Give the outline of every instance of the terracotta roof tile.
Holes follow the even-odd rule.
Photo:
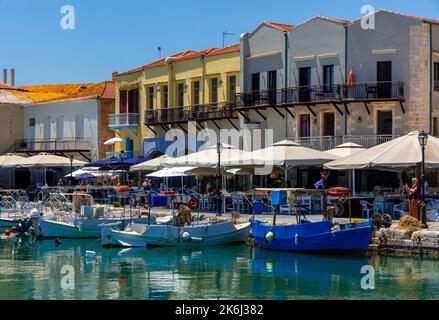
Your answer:
[[[264,22],[265,25],[271,26],[280,30],[288,32],[294,28],[294,25],[284,24],[272,22]]]
[[[381,11],[396,14],[402,16],[403,16],[417,20],[425,22],[435,23],[439,24],[439,20],[435,19],[421,17],[413,15],[406,14],[393,11],[384,9],[382,9],[377,12]]]
[[[338,19],[339,18],[334,18],[323,16],[316,16],[319,18],[324,20],[331,21],[342,24],[348,25],[352,24],[352,21],[348,20]]]
[[[9,85],[5,83],[0,82],[0,89],[7,90],[16,90],[20,91],[21,90],[17,87],[14,87]]]
[[[223,48],[210,48],[198,51],[193,51],[189,50],[180,52],[169,56],[144,65],[137,68],[133,69],[123,72],[114,72],[112,77],[116,76],[129,74],[142,71],[142,70],[159,66],[162,66],[166,64],[166,59],[170,58],[174,61],[179,61],[184,60],[191,59],[203,56],[210,56],[219,54],[223,54],[233,52],[239,52],[240,48],[240,44],[236,44]]]
[[[209,52],[206,54],[207,56],[221,54],[229,53],[234,52],[239,52],[240,50],[240,44],[238,43],[222,48],[214,48]]]
[[[24,91],[24,95],[33,103],[39,103],[70,100],[79,100],[103,98],[114,98],[114,82],[110,81],[106,81],[101,83],[71,84],[44,85],[26,86],[19,87]]]

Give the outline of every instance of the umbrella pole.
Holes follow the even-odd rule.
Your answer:
[[[288,174],[288,170],[286,165],[284,165],[284,181],[285,187],[287,186]]]
[[[356,197],[356,172],[354,169],[352,172],[352,179],[353,183],[352,181],[353,186],[352,191],[353,189],[353,197]]]

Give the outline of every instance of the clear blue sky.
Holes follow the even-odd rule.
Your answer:
[[[313,0],[304,1],[280,0],[81,0],[0,0],[0,68],[16,68],[16,85],[95,82],[111,79],[112,71],[124,71],[144,64],[158,58],[157,47],[162,46],[162,57],[186,49],[198,50],[209,47],[222,47],[222,31],[234,32],[237,36],[227,38],[226,44],[239,42],[239,34],[250,31],[263,21],[272,21],[293,24],[299,23],[315,15],[321,15],[352,20],[361,16],[360,8],[366,4],[374,6],[377,10],[381,8],[433,18],[439,18],[439,0]],[[68,4],[74,6],[76,13],[76,30],[64,30],[60,27],[61,7]]]

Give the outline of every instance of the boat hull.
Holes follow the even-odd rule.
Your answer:
[[[16,227],[18,227],[20,223],[21,222],[13,219],[0,219],[0,229]]]
[[[142,234],[135,232],[130,232],[111,230],[111,242],[113,246],[130,247],[167,247],[194,248],[245,242],[249,235],[251,226],[250,223],[235,225],[230,222],[211,225],[201,225],[181,227],[161,225],[150,225]],[[189,237],[185,238],[182,234],[187,233]]]
[[[120,222],[125,225],[133,221],[137,223],[148,223],[148,219],[152,222],[153,218],[137,218],[135,219],[94,219],[88,220],[82,219],[78,219],[71,223],[66,223],[48,220],[41,220],[39,223],[39,233],[42,238],[101,238],[101,230],[100,225]]]
[[[367,251],[370,243],[373,228],[371,221],[362,223],[342,226],[339,230],[331,230],[331,224],[327,221],[287,226],[275,226],[265,225],[259,221],[252,221],[252,234],[256,246],[266,249],[273,250],[296,252],[312,252],[335,253],[361,253]],[[267,240],[266,237],[269,232],[273,232],[273,237],[271,241]]]

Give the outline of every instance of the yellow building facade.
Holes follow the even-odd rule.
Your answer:
[[[116,154],[122,152],[128,156],[148,156],[151,141],[163,139],[167,130],[174,128],[187,130],[188,120],[199,121],[199,129],[210,125],[219,128],[219,122],[224,121],[230,124],[227,111],[228,104],[236,100],[236,95],[240,90],[240,51],[239,44],[219,49],[213,48],[200,51],[184,51],[129,71],[112,74],[116,84],[116,114],[111,116],[110,127],[126,142],[115,145]]]

